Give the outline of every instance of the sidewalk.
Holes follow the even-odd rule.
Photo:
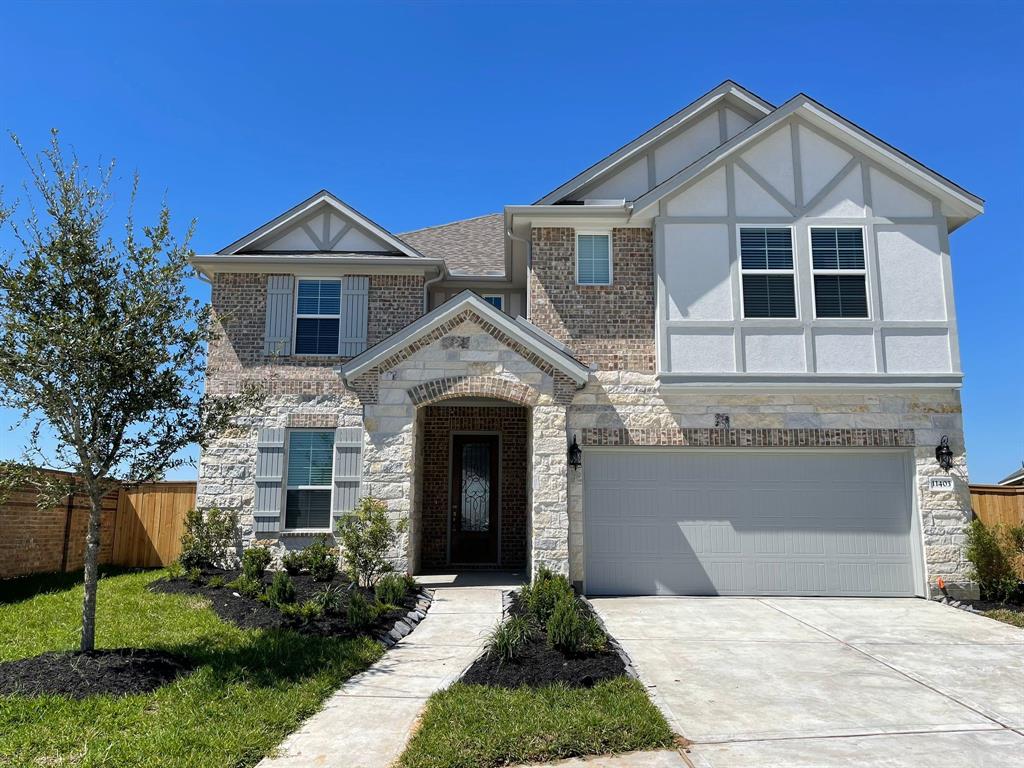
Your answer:
[[[507,585],[495,584],[496,578],[419,577],[418,582],[437,591],[426,618],[370,668],[350,679],[325,702],[325,706],[282,743],[277,757],[263,759],[257,768],[386,768],[401,754],[429,695],[453,683],[481,651],[486,633],[500,620],[502,612],[502,591],[517,582],[506,573]]]

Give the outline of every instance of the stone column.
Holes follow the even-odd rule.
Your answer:
[[[410,520],[414,493],[415,423],[416,408],[411,405],[388,405],[366,404],[364,414],[365,440],[363,466],[363,494],[386,501],[392,521]],[[397,571],[406,572],[409,568],[410,535],[408,528],[388,557]]]
[[[534,406],[532,413],[532,525],[531,560],[534,573],[542,565],[557,573],[568,575],[569,563],[568,541],[569,537],[567,475],[566,407],[562,405],[544,405]]]

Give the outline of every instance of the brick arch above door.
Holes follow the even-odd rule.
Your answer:
[[[535,389],[520,382],[495,376],[481,375],[477,376],[457,376],[440,378],[421,383],[409,389],[408,394],[412,403],[418,407],[457,398],[476,397],[498,399],[528,407],[536,406],[540,393]]]

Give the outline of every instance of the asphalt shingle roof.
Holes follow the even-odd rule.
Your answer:
[[[398,234],[396,235],[425,256],[444,259],[450,272],[457,275],[500,276],[504,275],[504,218],[502,213],[496,213]]]

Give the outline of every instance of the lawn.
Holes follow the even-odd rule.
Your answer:
[[[93,766],[191,766],[206,768],[252,766],[265,756],[347,678],[375,662],[383,651],[379,643],[366,638],[343,640],[302,635],[286,630],[241,630],[218,619],[204,600],[191,596],[150,593],[145,586],[164,573],[160,571],[106,574],[98,586],[97,647],[153,648],[189,656],[199,664],[196,672],[149,694],[118,698],[99,696],[78,701],[57,697],[0,697],[0,765]],[[43,577],[0,586],[0,662],[27,657],[47,651],[75,649],[78,640],[82,591],[80,581],[65,577]]]
[[[476,685],[457,684],[431,697],[419,728],[400,760],[400,768],[485,768],[525,762],[554,760],[568,757],[670,747],[674,743],[671,730],[638,681],[620,677],[600,683],[589,689],[553,685],[537,689],[525,687],[514,689]]]
[[[999,608],[981,612],[984,616],[1024,629],[1024,609]]]

